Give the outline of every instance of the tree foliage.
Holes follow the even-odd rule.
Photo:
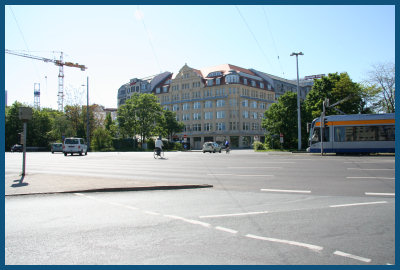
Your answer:
[[[346,114],[356,114],[365,112],[365,102],[363,99],[363,89],[359,84],[352,81],[347,73],[334,73],[314,81],[314,84],[311,90],[308,94],[305,101],[305,106],[307,111],[311,116],[312,118],[316,118],[321,115],[323,108],[322,104],[325,99],[329,99],[329,103],[333,104],[340,101],[346,100],[334,107]],[[341,113],[332,108],[327,108],[326,115],[333,115]]]
[[[264,114],[264,118],[262,121],[262,127],[267,130],[266,139],[267,146],[270,148],[280,148],[279,138],[280,134],[283,134],[284,141],[282,146],[285,148],[297,148],[298,143],[297,102],[297,94],[292,92],[288,92],[279,98],[277,103],[272,104],[268,110]],[[307,137],[305,128],[305,124],[302,120],[302,144],[307,143]],[[303,119],[306,118],[304,114],[306,113],[303,106],[301,104],[301,114]]]
[[[395,63],[388,63],[386,64],[377,64],[372,66],[372,70],[369,73],[369,78],[366,83],[369,90],[368,100],[373,110],[383,113],[395,113]]]

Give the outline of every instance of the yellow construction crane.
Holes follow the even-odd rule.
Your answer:
[[[64,86],[64,71],[63,67],[65,66],[79,68],[83,71],[84,71],[88,68],[84,66],[86,65],[81,65],[77,63],[68,62],[64,62],[63,59],[63,52],[60,52],[60,60],[51,59],[38,56],[30,55],[28,54],[15,51],[10,51],[12,50],[5,49],[6,53],[18,56],[34,59],[46,62],[51,62],[55,64],[57,66],[59,66],[58,85],[58,109],[59,111],[63,111]]]

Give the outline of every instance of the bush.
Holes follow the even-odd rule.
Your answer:
[[[104,150],[108,150],[111,148],[112,142],[112,138],[108,130],[107,130],[103,128],[98,128],[94,131],[93,138],[91,144],[93,150],[97,151]]]
[[[260,150],[267,150],[266,146],[262,143],[258,141],[256,141],[253,146],[255,151]]]

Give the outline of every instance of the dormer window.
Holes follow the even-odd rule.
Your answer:
[[[156,93],[159,94],[161,92],[159,87],[156,88]]]
[[[244,78],[243,81],[244,84],[247,85],[247,79]]]
[[[227,75],[225,79],[226,83],[238,83],[239,81],[239,76],[237,75]]]
[[[216,85],[220,85],[220,78],[216,78]]]
[[[213,84],[213,80],[211,79],[209,80],[207,80],[207,84],[208,86],[212,86]]]
[[[264,88],[264,83],[260,82],[260,88]]]
[[[254,88],[256,86],[256,82],[252,80],[251,83],[251,84]]]

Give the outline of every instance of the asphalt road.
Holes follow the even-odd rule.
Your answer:
[[[6,196],[5,201],[5,264],[174,264],[305,265],[378,265],[395,264],[395,157],[381,156],[342,157],[292,154],[255,153],[251,151],[232,151],[231,154],[205,154],[197,152],[166,152],[164,160],[154,160],[151,153],[90,153],[86,156],[65,156],[61,154],[29,153],[27,172],[82,177],[122,178],[129,180],[176,182],[188,184],[212,184],[213,188],[182,190],[128,192],[80,193],[42,195]],[[6,153],[6,176],[20,171],[20,155]]]

